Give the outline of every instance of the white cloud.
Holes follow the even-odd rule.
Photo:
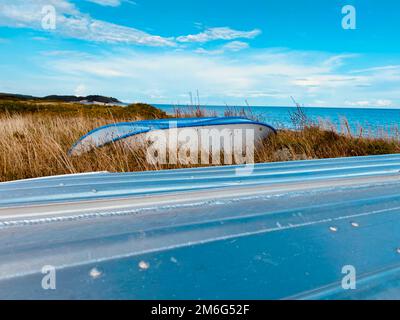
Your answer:
[[[360,86],[366,85],[369,80],[368,77],[362,76],[355,77],[350,75],[330,74],[322,74],[318,75],[314,75],[309,77],[296,79],[293,82],[295,85],[303,87],[328,87],[335,88],[339,87]]]
[[[45,6],[54,6],[56,14],[56,28],[51,31],[65,37],[97,42],[118,43],[151,46],[177,47],[179,43],[204,43],[215,40],[223,40],[228,41],[241,38],[252,39],[262,32],[257,29],[250,31],[240,31],[225,27],[207,29],[199,34],[193,35],[174,37],[164,37],[150,34],[135,28],[116,24],[105,21],[92,18],[89,14],[82,13],[73,3],[68,0],[15,0],[12,2],[5,0],[0,0],[0,26],[5,26],[19,28],[28,28],[43,31],[42,22],[46,15],[42,10]],[[134,4],[136,2],[129,0],[86,0],[105,6],[110,6],[117,7],[123,2]],[[224,50],[237,51],[244,48],[248,45],[238,41],[234,41],[224,47]]]
[[[116,7],[120,6],[122,2],[126,2],[127,3],[136,5],[136,2],[131,0],[86,0],[86,1],[98,4],[103,6],[107,6]]]
[[[376,101],[376,106],[383,107],[388,107],[393,105],[393,101],[385,99],[381,99]]]
[[[41,37],[38,36],[30,38],[35,41],[46,41],[50,40],[46,37]]]
[[[74,94],[77,96],[86,96],[86,86],[83,84],[79,84],[76,88]]]
[[[228,40],[241,39],[239,38],[246,39],[252,39],[261,34],[261,32],[258,28],[251,31],[241,31],[232,29],[228,27],[219,27],[217,28],[209,28],[202,32],[197,34],[177,37],[177,41],[183,43],[194,42],[203,43],[216,40]]]
[[[347,105],[360,107],[373,105],[380,106],[395,105],[397,90],[390,91],[380,78],[372,74],[357,75],[339,72],[335,63],[330,63],[336,57],[327,53],[294,51],[273,49],[274,50],[250,50],[232,55],[223,54],[217,55],[201,55],[187,51],[156,53],[143,53],[128,51],[98,56],[81,57],[74,55],[53,57],[47,66],[56,73],[75,79],[81,79],[86,83],[95,82],[99,92],[103,92],[123,99],[161,102],[170,103],[180,97],[187,97],[187,92],[200,90],[203,103],[215,104],[234,103],[243,103],[244,99],[251,99],[251,103],[281,105],[290,104],[290,95],[294,96],[303,103],[312,105],[321,104],[335,106]]]
[[[328,66],[337,68],[340,67],[345,64],[346,61],[350,59],[358,58],[360,56],[357,54],[337,54],[327,59],[324,63],[324,64]]]
[[[52,5],[56,9],[57,17],[57,24],[54,32],[66,37],[92,41],[115,43],[120,43],[155,46],[175,46],[175,41],[171,38],[166,38],[156,35],[152,35],[134,28],[119,25],[100,20],[94,19],[88,15],[82,13],[70,2],[66,0],[16,0],[11,3],[8,1],[0,0],[0,25],[12,27],[25,27],[38,30],[42,30],[42,20],[44,16],[41,9],[45,6]]]
[[[113,43],[120,43],[155,46],[176,46],[172,38],[164,38],[160,36],[151,35],[142,31],[132,28],[118,25],[107,22],[84,17],[77,19],[63,17],[59,19],[62,23],[62,33],[67,36],[79,39]]]
[[[249,44],[245,42],[239,41],[233,41],[224,45],[223,48],[225,50],[237,52],[238,51],[249,48]]]
[[[352,73],[368,73],[372,72],[391,71],[400,71],[400,65],[389,65],[387,66],[381,66],[368,68],[362,69],[353,70]]]
[[[393,101],[392,100],[384,99],[379,99],[377,100],[371,100],[351,101],[347,101],[346,100],[345,105],[349,106],[364,107],[389,107],[393,105]]]
[[[349,100],[345,101],[345,105],[349,106],[366,107],[371,106],[372,104],[372,102],[368,100],[354,101],[347,101]]]
[[[249,48],[249,47],[248,43],[243,42],[239,41],[233,41],[223,45],[216,49],[209,49],[199,48],[195,50],[196,53],[203,54],[209,54],[214,55],[219,54],[223,54],[227,52],[236,52]]]
[[[107,6],[116,7],[121,5],[121,1],[119,0],[86,0],[86,1],[98,4],[103,6]]]
[[[310,79],[297,79],[293,82],[294,84],[299,86],[310,87],[318,86],[322,83],[316,79],[308,78]]]

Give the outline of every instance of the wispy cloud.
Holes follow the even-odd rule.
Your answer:
[[[381,107],[389,107],[393,106],[393,102],[392,100],[384,99],[380,99],[376,100],[366,100],[354,101],[350,101],[346,100],[344,104],[345,106],[358,107],[366,107],[370,106]]]
[[[116,7],[121,5],[121,1],[119,0],[86,0],[86,1],[98,4],[103,6],[107,6]]]
[[[217,49],[209,49],[199,48],[195,50],[196,53],[203,54],[211,54],[209,55],[223,54],[227,52],[236,52],[249,48],[249,44],[245,42],[239,41],[233,41],[228,43],[216,48]]]
[[[246,39],[251,39],[256,37],[261,34],[261,30],[256,29],[249,31],[241,31],[232,29],[228,27],[219,27],[215,28],[209,28],[202,32],[197,34],[183,36],[177,37],[177,41],[183,43],[194,42],[203,43],[216,40],[223,40]]]
[[[233,41],[224,45],[223,48],[225,50],[227,50],[235,52],[245,49],[249,48],[249,44],[245,42],[239,41]]]
[[[353,70],[352,73],[364,73],[375,72],[390,71],[394,71],[399,72],[400,70],[400,65],[389,65],[387,66],[381,66],[368,68],[362,69]]]
[[[54,7],[56,12],[56,28],[52,32],[65,37],[97,42],[116,43],[149,46],[177,47],[179,43],[204,43],[216,40],[220,40],[231,41],[237,39],[252,39],[259,35],[261,31],[257,29],[246,31],[235,30],[228,27],[209,28],[202,32],[194,35],[164,37],[157,35],[153,35],[135,28],[116,24],[105,21],[92,18],[89,14],[84,14],[71,2],[67,0],[16,0],[12,2],[5,0],[0,0],[0,26],[5,26],[19,28],[28,28],[44,31],[42,25],[42,21],[45,15],[42,10],[45,6],[50,5]],[[86,0],[104,6],[118,7],[123,2],[136,3],[130,0]],[[242,49],[248,45],[238,41],[234,41],[225,46],[224,50],[237,51]]]
[[[180,97],[186,103],[187,91],[200,90],[203,102],[212,104],[241,103],[246,99],[255,104],[289,104],[291,94],[307,105],[339,105],[364,106],[368,105],[387,106],[397,103],[396,91],[389,89],[399,83],[392,79],[382,79],[371,73],[360,75],[353,74],[349,71],[341,71],[337,64],[330,62],[338,60],[338,55],[317,52],[295,51],[286,49],[260,50],[250,49],[244,52],[239,52],[233,56],[224,54],[216,55],[202,55],[188,51],[156,53],[140,53],[136,51],[127,51],[99,56],[81,57],[71,55],[70,57],[55,56],[47,64],[48,72],[52,70],[56,74],[88,83],[95,83],[100,87],[104,86],[107,93],[129,100],[138,100],[171,103]],[[346,59],[342,57],[342,63],[346,65]]]
[[[21,28],[21,27],[42,30],[42,20],[44,16],[42,9],[44,6],[51,5],[56,9],[57,17],[57,25],[54,32],[63,36],[78,39],[101,42],[134,44],[138,45],[159,46],[174,46],[176,45],[173,39],[149,34],[143,31],[133,28],[115,24],[93,18],[89,15],[81,13],[74,4],[66,0],[16,0],[11,3],[5,0],[0,0],[0,25]],[[109,3],[118,3],[113,0],[109,0]]]
[[[136,2],[132,0],[86,0],[86,1],[98,4],[103,6],[107,6],[116,7],[120,6],[122,2],[125,2],[131,4],[136,5]]]
[[[87,92],[86,90],[87,90],[85,85],[83,84],[79,84],[75,89],[74,94],[77,96],[85,96]]]

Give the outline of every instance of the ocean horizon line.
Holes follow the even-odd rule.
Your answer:
[[[155,106],[174,107],[178,107],[191,108],[196,107],[205,108],[209,107],[216,108],[214,107],[221,108],[289,108],[296,109],[297,107],[293,105],[286,105],[288,106],[280,105],[275,106],[273,105],[229,105],[207,104],[194,105],[186,104],[160,103],[157,103],[147,102],[150,104]],[[400,106],[392,107],[367,106],[358,106],[360,107],[354,106],[317,106],[301,105],[302,108],[311,109],[351,109],[362,110],[366,109],[373,110],[400,110]],[[131,104],[129,103],[123,102],[126,104]]]

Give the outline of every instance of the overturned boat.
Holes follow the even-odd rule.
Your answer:
[[[119,142],[130,147],[147,148],[152,148],[158,151],[175,149],[181,151],[205,149],[212,154],[223,152],[227,153],[252,151],[250,150],[261,141],[276,131],[273,127],[267,124],[240,117],[210,117],[206,118],[190,118],[168,119],[150,120],[131,122],[116,123],[100,127],[91,131],[79,139],[69,151],[69,155],[76,156],[115,142]]]

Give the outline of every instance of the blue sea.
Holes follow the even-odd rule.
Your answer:
[[[338,131],[343,133],[348,131],[344,121],[346,119],[352,134],[375,137],[400,137],[399,126],[400,128],[400,109],[384,109],[362,108],[305,107],[304,109],[309,119],[318,123],[322,123],[327,127],[332,127]],[[271,125],[279,129],[295,129],[294,125],[291,120],[290,113],[297,109],[293,107],[250,107],[252,114],[262,121]],[[223,106],[201,106],[201,108],[206,110],[212,115],[223,116],[228,107]],[[174,114],[174,110],[177,106],[167,105],[154,105],[170,114]],[[182,110],[186,108],[190,109],[192,107],[182,106],[177,107]],[[244,107],[245,111],[250,108]]]

